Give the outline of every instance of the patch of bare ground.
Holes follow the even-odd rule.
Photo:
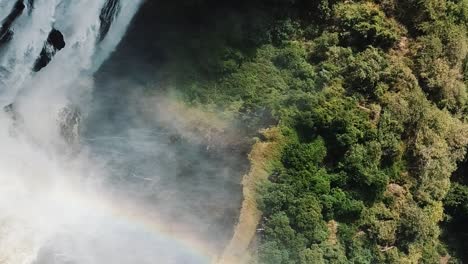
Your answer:
[[[260,131],[265,139],[262,141],[257,141],[253,146],[249,155],[250,169],[248,173],[244,176],[242,181],[244,198],[238,222],[235,228],[233,236],[231,240],[220,257],[215,263],[220,264],[237,264],[248,263],[252,261],[253,255],[249,246],[255,241],[257,227],[261,219],[262,212],[257,208],[257,187],[259,183],[267,179],[271,171],[272,161],[278,160],[282,142],[282,136],[279,127],[274,127]]]

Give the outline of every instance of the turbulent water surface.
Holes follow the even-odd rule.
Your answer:
[[[231,225],[234,218],[217,209],[232,206],[233,201],[223,193],[238,192],[237,185],[228,178],[238,172],[228,168],[236,166],[237,160],[222,160],[218,157],[209,157],[204,146],[198,144],[174,146],[170,133],[155,121],[152,125],[139,118],[137,113],[129,107],[130,101],[121,97],[135,98],[127,93],[116,94],[115,76],[103,72],[102,66],[121,41],[141,4],[139,0],[0,0],[0,105],[5,108],[0,113],[0,246],[0,263],[10,264],[103,263],[207,263],[213,255],[209,240],[226,235],[222,230],[226,224]],[[218,192],[208,190],[199,181],[208,181],[217,186]],[[118,85],[133,83],[120,77]],[[111,68],[112,58],[103,69]],[[234,204],[240,203],[238,195],[234,200]],[[235,205],[230,212],[237,210]]]

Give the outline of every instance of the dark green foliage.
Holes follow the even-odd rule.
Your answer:
[[[172,72],[166,83],[187,103],[221,115],[242,125],[253,136],[259,128],[278,125],[283,132],[286,142],[269,181],[259,187],[258,205],[264,214],[260,225],[265,229],[258,237],[259,264],[301,263],[437,263],[449,253],[453,255],[466,249],[460,241],[467,240],[466,223],[468,217],[467,188],[459,178],[459,184],[450,184],[450,176],[464,155],[468,140],[467,53],[468,2],[464,0],[385,0],[348,2],[329,0],[312,1],[302,0],[221,1],[201,0],[188,2],[183,5],[198,10],[209,10],[189,18],[182,14],[166,25],[182,24],[190,29],[177,38],[168,33],[160,38],[167,43],[161,47],[168,62],[161,74]],[[445,208],[444,237],[451,237],[448,250],[440,238],[440,224],[444,217],[443,204]],[[179,32],[169,27],[166,32]]]
[[[322,162],[326,155],[326,149],[323,140],[320,139],[308,144],[301,143],[291,144],[286,147],[283,153],[282,162],[286,169],[297,171],[312,171],[316,170],[317,166]]]
[[[415,57],[415,67],[421,79],[425,91],[431,100],[435,102],[441,108],[446,108],[453,111],[456,111],[463,108],[467,101],[467,89],[462,80],[461,74],[462,70],[462,63],[466,56],[467,44],[466,33],[460,37],[454,37],[456,42],[451,44],[443,42],[440,37],[434,34],[418,38],[419,43],[418,53]],[[451,41],[449,36],[444,36],[443,39]],[[461,43],[462,47],[457,47],[456,43]]]
[[[293,202],[296,197],[296,194],[292,186],[285,184],[274,184],[270,183],[263,186],[260,192],[262,197],[259,202],[259,208],[263,211],[265,215],[271,215],[275,213],[275,212],[279,212],[287,210],[288,206]]]
[[[323,254],[325,261],[325,263],[334,264],[345,264],[350,262],[346,256],[346,254],[344,248],[339,245],[340,244],[332,245],[326,244],[322,246],[324,252]]]
[[[365,3],[349,3],[339,4],[335,9],[335,17],[342,41],[348,45],[360,47],[364,47],[368,45],[372,45],[376,47],[389,48],[393,46],[400,36],[400,30],[394,21],[386,17],[384,13],[376,6],[370,3],[363,2]]]
[[[297,44],[291,43],[278,53],[278,54],[273,60],[276,67],[280,70],[284,80],[289,86],[299,90],[306,91],[312,91],[316,89],[315,81],[316,77],[316,73],[314,67],[307,62],[307,54],[303,47]]]
[[[365,145],[357,144],[350,149],[346,155],[343,164],[343,170],[347,172],[350,178],[349,182],[351,186],[355,186],[361,192],[363,198],[367,200],[375,200],[381,197],[388,183],[388,178],[383,171],[380,170],[380,162],[382,154],[380,144],[372,140]],[[365,191],[370,189],[374,190],[370,193]]]
[[[295,230],[290,225],[290,221],[288,217],[283,211],[270,216],[269,221],[266,223],[264,235],[267,240],[272,242],[264,245],[266,247],[259,256],[263,263],[271,263],[267,261],[281,261],[272,263],[289,263],[290,259],[298,259],[301,252],[305,246],[306,240],[301,233],[297,234]]]
[[[317,62],[315,63],[323,61],[327,58],[327,53],[331,47],[337,46],[339,43],[339,34],[335,32],[324,32],[323,34],[318,37],[314,40],[310,56],[311,56],[312,61]]]
[[[328,235],[327,228],[322,218],[322,207],[319,200],[313,195],[305,195],[305,196],[295,200],[291,206],[288,210],[287,214],[292,216],[292,225],[294,229],[303,234],[309,243],[320,242],[324,240]]]
[[[299,263],[304,264],[312,263],[323,264],[325,263],[323,250],[317,244],[313,244],[310,248],[307,248],[302,251],[300,255],[300,259]]]
[[[447,231],[444,235],[444,239],[448,242],[449,246],[453,248],[463,260],[468,260],[468,253],[466,249],[468,245],[468,228],[466,224],[468,220],[468,186],[460,183],[453,183],[451,188],[444,202],[447,219],[444,224]]]
[[[373,128],[369,117],[369,113],[358,108],[358,103],[355,99],[346,97],[338,96],[333,89],[317,96],[306,101],[301,99],[297,103],[300,110],[297,114],[297,118],[302,125],[311,128],[309,131],[298,131],[303,134],[312,132],[318,133],[329,143],[328,147],[332,149],[341,149],[346,148],[363,140],[374,138],[376,132]]]
[[[287,249],[280,249],[276,242],[268,241],[259,246],[259,260],[263,263],[276,263],[280,264],[289,262],[290,257]]]
[[[389,63],[382,51],[371,47],[360,53],[356,56],[349,59],[347,66],[344,70],[343,75],[346,79],[346,85],[347,89],[353,92],[358,92],[367,97],[379,98],[386,90],[386,85],[384,82],[388,72]]]
[[[380,116],[379,124],[378,139],[380,143],[381,148],[382,152],[382,161],[383,165],[391,165],[395,161],[400,161],[403,153],[403,144],[401,135],[404,131],[404,127],[401,122],[401,120],[398,120],[388,112],[383,112]]]
[[[355,200],[349,197],[345,192],[340,189],[333,189],[330,194],[322,196],[321,198],[323,202],[324,210],[324,215],[326,219],[336,219],[345,222],[347,222],[359,219],[364,205],[362,202]]]
[[[292,39],[295,39],[302,35],[301,28],[299,24],[295,21],[290,20],[289,18],[281,21],[278,21],[270,32],[271,38],[271,40],[274,44],[279,45],[283,44],[283,42],[288,41]]]
[[[408,29],[412,34],[421,34],[425,28],[429,27],[442,18],[447,9],[447,1],[443,0],[427,0],[423,1],[413,0],[407,1],[394,1],[393,8],[395,9],[396,15],[402,23],[404,23]]]
[[[468,219],[468,187],[457,183],[454,183],[450,191],[445,199],[445,206],[448,214],[455,217],[464,219]]]

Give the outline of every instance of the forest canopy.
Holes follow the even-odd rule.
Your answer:
[[[165,62],[159,73],[170,91],[188,104],[198,106],[240,123],[253,138],[259,129],[271,126],[278,126],[284,135],[279,160],[272,160],[271,176],[258,188],[258,203],[263,214],[258,245],[258,263],[461,263],[467,261],[468,217],[468,189],[466,148],[468,144],[468,67],[467,52],[468,0],[377,0],[373,1],[303,0],[219,1],[184,1],[184,8],[168,3],[161,3],[156,21],[162,25],[161,41],[155,44],[160,49]],[[196,10],[200,12],[181,11],[172,13],[167,10]]]

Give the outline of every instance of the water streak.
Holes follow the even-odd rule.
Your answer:
[[[0,0],[0,17],[4,26],[0,31],[0,35],[10,34],[0,50],[0,108],[5,107],[6,111],[0,111],[0,144],[2,148],[0,155],[0,264],[60,263],[103,263],[101,259],[84,254],[79,258],[64,257],[56,263],[50,258],[44,259],[43,251],[59,240],[70,241],[64,238],[75,232],[86,230],[90,232],[108,222],[109,215],[89,208],[89,204],[83,205],[81,197],[86,197],[87,192],[96,194],[100,181],[93,176],[101,172],[87,157],[85,151],[72,156],[68,150],[69,142],[63,136],[63,125],[60,121],[65,109],[74,109],[69,106],[82,105],[89,97],[89,92],[93,86],[92,75],[113,51],[123,37],[132,18],[141,4],[141,0],[121,0],[122,12],[116,12],[112,21],[107,24],[106,35],[100,37],[101,20],[100,16],[107,0],[26,0],[22,1]],[[71,116],[78,116],[73,111]],[[37,63],[42,60],[38,68]],[[118,225],[111,230],[118,229]],[[57,260],[58,255],[52,257]]]

